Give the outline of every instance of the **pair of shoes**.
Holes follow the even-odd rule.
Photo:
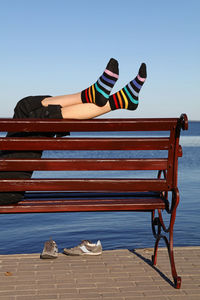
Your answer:
[[[57,258],[58,256],[58,248],[56,242],[51,239],[50,240],[45,242],[43,251],[41,255],[40,256],[41,259],[48,259]]]
[[[99,239],[95,245],[95,243],[91,243],[91,241],[87,240],[83,240],[79,245],[73,248],[67,249],[68,248],[64,248],[63,253],[67,255],[77,256],[84,255],[91,255],[96,256],[102,254],[102,246],[100,241]]]
[[[73,248],[67,249],[69,248],[64,248],[63,252],[64,254],[73,256],[90,255],[95,256],[103,254],[102,253],[102,246],[100,240],[98,240],[96,244],[88,240],[83,240],[79,245]],[[56,242],[51,239],[49,241],[45,242],[43,251],[41,255],[40,256],[41,259],[53,259],[58,257],[58,248],[56,244]]]

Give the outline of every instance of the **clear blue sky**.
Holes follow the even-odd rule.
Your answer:
[[[104,0],[100,1],[90,0],[78,0],[74,1],[60,0],[0,0],[0,67],[1,97],[1,117],[10,117],[16,102],[25,96],[43,94],[57,95],[72,93],[80,91],[96,81],[103,71],[110,57],[116,58],[120,65],[120,77],[113,91],[115,92],[135,77],[141,62],[146,62],[148,70],[148,78],[140,94],[140,106],[135,112],[120,110],[109,113],[104,117],[178,117],[182,112],[186,112],[191,120],[200,120],[200,16],[200,0],[145,0],[141,1],[129,0]]]

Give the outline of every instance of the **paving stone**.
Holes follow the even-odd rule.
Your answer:
[[[9,291],[0,291],[0,297],[7,296],[20,296],[25,294],[25,292],[20,290],[21,291],[11,290]],[[35,294],[35,291],[29,290],[30,291],[26,291],[27,298],[30,294],[31,295]]]
[[[3,296],[1,297],[0,295],[0,300],[16,300],[16,297],[14,296]]]
[[[79,283],[75,286],[78,288],[96,288],[97,287],[96,283],[91,283],[87,282],[89,283]]]
[[[55,288],[47,289],[41,289],[37,291],[38,295],[48,295],[55,294],[55,293],[57,294],[62,293],[60,294],[65,293],[73,294],[71,293],[77,294],[78,292],[76,288],[64,288],[60,289],[53,287]]]
[[[109,300],[113,300],[113,296],[104,296],[106,295],[102,296],[101,300],[102,299]],[[123,297],[119,297],[121,296],[117,297],[119,296],[114,296],[114,300],[123,300],[126,298]]]
[[[144,281],[140,280],[142,281],[137,281],[135,282],[136,286],[141,287],[145,286],[143,285],[148,286],[158,286],[158,283],[153,281],[148,280]],[[162,279],[161,282],[163,282]]]
[[[177,295],[181,295],[185,296],[186,295],[185,291],[180,290],[172,288],[174,289],[165,291],[161,290],[155,290],[151,293],[155,296],[159,296],[166,295],[164,296]],[[147,296],[149,296],[149,291],[144,291],[144,295]]]
[[[142,299],[149,300],[165,300],[169,299],[165,296],[164,295],[160,296],[150,296],[144,297],[144,295]],[[141,300],[141,298],[137,298],[133,297],[133,300],[135,300],[138,299],[136,300],[140,299]],[[125,300],[131,299],[129,298],[125,298]]]
[[[79,284],[87,284],[89,282],[96,282],[90,279],[87,279],[79,277],[77,279],[76,277],[76,282],[77,286]]]
[[[50,294],[52,295],[37,295],[37,300],[50,300],[50,299],[54,300],[59,299],[59,295],[55,294]],[[29,300],[29,298],[27,299],[23,299],[25,300]],[[21,300],[20,298],[19,300]]]
[[[119,293],[119,289],[117,288],[108,287],[100,288],[96,288],[84,289],[80,289],[78,286],[79,293],[82,294],[99,293],[97,294],[110,293]]]
[[[80,296],[82,295],[68,294],[61,294],[63,295],[59,295],[59,299],[65,299],[69,300],[74,299],[84,299]],[[87,299],[94,299],[92,300],[96,299],[94,300],[98,299],[102,299],[101,295],[100,295],[97,293],[92,293],[90,294],[85,295],[83,296]]]
[[[185,296],[180,296],[175,295],[167,297],[167,300],[199,300],[199,295],[197,296],[187,296],[189,295]]]
[[[120,294],[122,297],[128,297],[133,296],[131,297],[136,296],[140,296],[144,297],[144,295],[143,291],[138,291],[134,290],[132,291],[121,291]]]
[[[131,295],[133,296],[129,296],[123,297],[123,300],[143,300],[144,298],[144,296],[143,296]]]
[[[33,291],[37,289],[37,285],[35,284],[31,284],[27,285],[17,285],[16,288],[17,292],[18,290],[21,291],[27,291],[32,290]]]
[[[76,283],[75,282],[71,283],[67,283],[69,282],[65,283],[56,283],[55,285],[57,289],[68,288],[75,288],[76,287]],[[39,286],[40,288],[40,285]]]
[[[14,299],[19,300],[38,300],[39,299],[37,295],[34,296],[28,295],[28,297],[25,295],[19,295],[21,296],[16,296],[16,298]],[[54,299],[56,299],[55,297]]]
[[[127,287],[125,288],[130,287],[134,287],[135,285],[135,283],[131,281],[124,281],[122,282],[116,282],[112,283],[114,282],[104,283],[97,283],[97,286],[100,287],[106,287],[104,286],[108,287],[106,286],[115,287],[119,287],[117,288],[122,287]]]
[[[52,284],[47,283],[41,284],[42,283],[36,284],[37,291],[38,290],[45,290],[54,288],[55,289],[58,287],[56,285],[53,281]]]

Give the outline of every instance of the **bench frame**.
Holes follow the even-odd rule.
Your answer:
[[[182,114],[180,118],[160,118],[126,119],[59,120],[53,119],[0,119],[0,131],[9,132],[69,132],[128,131],[145,131],[154,132],[158,131],[169,132],[169,137],[114,137],[102,138],[80,137],[76,138],[70,137],[64,138],[0,137],[0,149],[25,151],[38,150],[155,150],[165,150],[169,152],[167,158],[90,159],[71,159],[67,158],[51,159],[28,159],[0,158],[0,171],[23,171],[44,170],[48,171],[63,170],[72,170],[76,171],[91,170],[157,170],[157,178],[115,179],[108,178],[104,179],[93,178],[89,179],[48,179],[44,178],[34,179],[0,179],[0,192],[7,191],[30,191],[34,192],[16,205],[0,205],[0,213],[24,213],[90,211],[147,211],[152,213],[152,231],[156,240],[152,260],[153,265],[156,265],[159,240],[164,238],[168,251],[175,288],[181,288],[181,277],[177,276],[173,251],[173,231],[176,215],[176,211],[179,201],[179,193],[177,184],[178,168],[178,157],[182,157],[182,149],[179,144],[180,130],[188,130],[188,120],[186,114]],[[169,227],[165,226],[162,214],[163,210],[170,215]]]

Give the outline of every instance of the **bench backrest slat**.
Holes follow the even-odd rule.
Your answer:
[[[93,191],[104,192],[108,191],[113,192],[117,191],[120,192],[143,191],[152,191],[169,190],[166,180],[162,179],[117,179],[87,179],[82,179],[6,179],[0,180],[0,191],[18,191],[22,190],[29,191]]]
[[[129,119],[103,119],[81,120],[70,120],[65,119],[61,120],[47,119],[34,120],[26,119],[16,119],[2,118],[0,121],[0,131],[9,131],[38,132],[42,131],[45,132],[52,132],[54,129],[54,132],[62,132],[68,131],[72,132],[74,131],[78,132],[85,131],[103,131],[101,132],[108,131],[167,131],[171,130],[174,126],[176,127],[179,119],[175,118],[161,118]]]
[[[61,138],[56,138],[52,139],[46,138],[29,138],[27,141],[27,138],[0,138],[1,149],[4,150],[168,150],[169,146],[169,138],[147,138],[142,138],[69,138],[65,139]]]
[[[167,169],[167,164],[168,160],[166,158],[148,159],[142,158],[144,159],[83,159],[44,159],[23,159],[23,161],[20,159],[0,159],[0,169],[3,171],[12,171],[16,170],[23,171],[41,170],[65,171],[65,170],[72,171],[77,171],[100,170],[163,170]]]

